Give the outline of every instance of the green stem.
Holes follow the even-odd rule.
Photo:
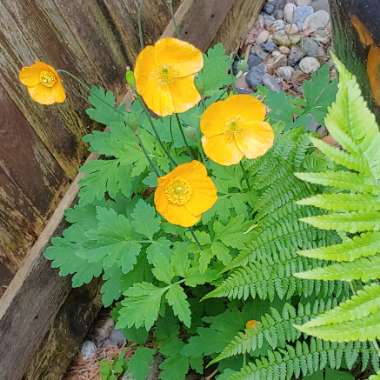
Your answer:
[[[150,113],[145,104],[141,98],[140,95],[136,94],[136,99],[138,99],[143,108],[144,112],[147,117],[154,134],[160,145],[163,150],[169,159],[171,163],[175,166],[177,165],[173,158],[171,156],[169,152],[165,146],[160,138],[155,126],[152,120]]]
[[[144,154],[150,165],[152,169],[159,178],[160,174],[158,170],[151,159],[148,153],[148,152],[139,136],[135,133],[134,133]],[[62,69],[58,69],[57,72],[65,74],[69,76],[76,81],[81,85],[87,89],[89,92],[90,90],[90,86],[74,75],[67,71]],[[109,106],[109,104],[103,101],[104,100],[96,95],[94,96],[98,98],[98,99],[108,106]],[[124,116],[124,113],[122,113],[117,110],[114,110],[118,113]]]
[[[202,247],[194,232],[192,228],[189,228],[189,230],[192,236],[195,241],[195,242],[200,250],[202,250]]]
[[[189,151],[191,156],[195,159],[195,157],[188,142],[184,132],[183,127],[181,123],[180,119],[177,113],[174,114],[177,122],[178,127],[180,131],[185,144]]]
[[[144,48],[143,27],[142,29],[142,9],[144,4],[144,0],[140,0],[139,3],[137,12],[138,30],[139,39],[141,50]]]
[[[240,161],[240,165],[243,175],[244,178],[246,182],[248,189],[251,190],[250,181],[249,183],[248,175],[247,171],[246,171],[242,162],[243,161]]]

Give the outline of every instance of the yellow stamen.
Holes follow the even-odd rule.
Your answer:
[[[181,178],[174,178],[168,185],[165,190],[165,194],[169,202],[181,206],[185,204],[190,200],[192,193],[192,189],[189,183],[185,180]]]
[[[159,68],[158,73],[158,77],[161,83],[161,84],[165,84],[167,85],[173,82],[174,79],[173,74],[173,69],[168,65],[163,65]]]
[[[57,82],[57,78],[55,74],[53,72],[44,70],[40,72],[40,83],[44,86],[49,88],[53,87],[56,83]]]

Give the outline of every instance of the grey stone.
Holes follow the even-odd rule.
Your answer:
[[[266,29],[270,28],[275,21],[275,18],[271,15],[264,14],[263,16],[264,20],[264,26]]]
[[[313,8],[310,6],[297,6],[294,11],[293,22],[294,23],[301,29],[303,29],[303,25],[305,21],[305,19],[313,14],[314,12]]]
[[[288,46],[290,45],[290,39],[286,32],[284,30],[280,30],[280,31],[275,32],[273,36],[273,40],[277,45]]]
[[[286,66],[287,64],[287,56],[283,54],[278,51],[274,51],[272,55],[267,61],[267,68],[268,72],[272,73],[278,68],[282,66]]]
[[[284,21],[280,19],[275,21],[274,22],[271,26],[271,30],[275,32],[279,31],[284,30],[286,25]]]
[[[258,35],[256,38],[256,43],[259,44],[263,43],[267,41],[270,35],[270,33],[266,30],[262,30]]]
[[[285,27],[285,31],[287,34],[292,35],[297,34],[299,31],[299,29],[296,24],[290,24]]]
[[[81,350],[81,354],[82,358],[86,360],[89,359],[94,356],[97,350],[96,344],[89,340],[86,340],[82,345]]]
[[[321,56],[320,55],[321,52],[319,44],[313,39],[311,38],[303,38],[301,44],[302,49],[304,52],[306,56],[315,57]]]
[[[262,45],[254,45],[251,50],[251,53],[258,55],[263,60],[267,58],[268,54],[268,52],[264,51]],[[269,41],[267,41],[264,45],[268,44]],[[275,50],[276,46],[276,44],[274,48]]]
[[[248,65],[249,69],[262,63],[263,59],[256,54],[255,53],[251,53],[248,58]]]
[[[278,68],[277,71],[278,76],[283,79],[288,81],[291,80],[294,72],[294,68],[290,66],[285,66]]]
[[[277,45],[271,40],[269,40],[263,44],[261,44],[261,48],[265,51],[269,53],[273,52],[277,47]]]
[[[124,335],[121,330],[115,329],[113,329],[109,338],[113,346],[114,345],[119,347],[123,347],[126,343],[126,339]]]
[[[294,35],[289,35],[290,46],[291,45],[296,45],[300,42],[301,38],[302,37],[298,34],[292,34]]]
[[[241,75],[240,77],[236,79],[235,84],[236,91],[241,94],[248,94],[252,92],[252,91],[248,86],[247,82],[246,81],[246,75]]]
[[[288,55],[290,51],[290,49],[288,47],[284,46],[280,46],[278,50],[283,54]]]
[[[282,19],[284,18],[284,14],[283,10],[279,9],[278,9],[276,10],[275,10],[273,14],[276,19]]]
[[[275,10],[275,6],[271,3],[267,3],[266,5],[265,3],[264,9],[263,7],[264,12],[271,15],[274,11]]]
[[[295,12],[296,7],[295,5],[291,3],[287,3],[284,9],[284,19],[290,24],[294,23],[293,22],[294,14],[294,10]]]
[[[263,84],[271,90],[277,92],[281,91],[282,90],[281,86],[276,78],[268,74],[265,74],[263,77]]]
[[[296,0],[297,7],[298,6],[305,6],[310,5],[312,1],[310,0]]]
[[[294,66],[304,57],[304,53],[299,47],[295,46],[291,47],[288,57],[288,63],[290,66]]]
[[[259,85],[263,83],[263,77],[265,73],[265,66],[262,62],[262,64],[252,67],[248,72],[245,78],[248,85],[253,89],[254,89]]]
[[[323,10],[327,12],[330,12],[329,3],[329,1],[327,0],[314,0],[311,5],[315,11]]]
[[[308,74],[312,73],[319,69],[320,65],[319,61],[316,58],[312,57],[306,57],[302,59],[299,64],[300,69],[305,73]]]
[[[320,10],[316,12],[307,17],[304,22],[303,29],[308,31],[309,32],[313,32],[319,29],[323,29],[326,28],[329,23],[330,17],[329,13],[323,10]]]
[[[329,31],[324,29],[321,29],[316,31],[310,35],[313,39],[323,44],[326,44],[330,42],[330,35]]]

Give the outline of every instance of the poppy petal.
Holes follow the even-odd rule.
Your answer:
[[[40,77],[41,69],[39,68],[34,65],[29,67],[24,67],[20,70],[19,75],[19,79],[22,84],[29,87],[38,85],[40,82]]]
[[[224,101],[224,106],[229,109],[232,114],[237,115],[245,121],[250,122],[255,120],[259,121],[263,121],[265,117],[266,111],[265,105],[259,100],[255,97],[251,95],[245,94],[240,94],[231,96]]]
[[[200,219],[202,215],[194,215],[183,206],[178,206],[173,204],[169,204],[167,208],[161,215],[169,222],[173,224],[182,226],[183,227],[190,227],[197,223]]]
[[[206,137],[210,137],[218,135],[224,133],[226,130],[228,122],[235,116],[234,112],[229,109],[226,105],[225,101],[221,100],[216,102],[209,106],[203,114],[200,121],[200,127],[201,131]]]
[[[65,97],[63,87],[59,88],[58,89],[58,85],[51,88],[49,88],[39,84],[39,85],[32,87],[28,87],[28,91],[32,99],[37,102],[44,105],[51,105],[55,103],[64,101]]]
[[[190,201],[186,204],[186,208],[194,215],[199,215],[210,209],[215,203],[217,199],[217,190],[215,185],[209,177],[205,177],[193,182],[192,183],[193,192]]]
[[[234,140],[227,136],[223,134],[215,136],[209,137],[204,136],[202,139],[202,143],[205,154],[212,160],[222,165],[226,165],[227,166],[239,163],[243,157],[243,153],[238,147]]]
[[[184,112],[195,106],[201,100],[201,96],[195,86],[194,81],[194,76],[187,76],[189,77],[176,78],[169,86],[173,101],[174,109],[176,113]]]
[[[182,77],[192,75],[200,71],[203,66],[203,57],[202,52],[190,43],[174,38],[167,37],[161,39],[154,45],[155,53],[155,58],[157,65],[168,65],[173,69],[175,77]]]
[[[274,133],[272,128],[269,123],[263,122],[256,122],[245,126],[239,134],[235,135],[235,140],[237,145],[247,158],[252,159],[259,157],[263,155],[272,147],[274,139]]]

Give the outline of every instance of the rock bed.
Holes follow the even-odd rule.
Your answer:
[[[237,59],[234,63],[234,74],[237,75],[236,88],[239,93],[251,93],[260,85],[264,85],[274,91],[284,90],[300,95],[300,88],[303,82],[324,63],[330,64],[330,59],[328,53],[331,41],[331,32],[328,0],[268,0],[265,5],[253,28],[249,33],[245,42],[244,56],[242,61]]]

